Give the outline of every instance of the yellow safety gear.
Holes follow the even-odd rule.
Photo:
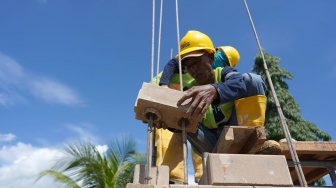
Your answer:
[[[221,51],[227,56],[229,63],[231,67],[235,67],[238,63],[240,59],[240,57],[239,53],[234,47],[230,46],[220,46],[222,47],[217,47],[216,49]]]
[[[191,30],[187,32],[187,33],[182,39],[180,42],[180,55],[182,59],[186,54],[187,54],[191,52],[200,50],[204,50],[215,55],[216,51],[210,38],[205,34],[195,30]],[[175,58],[179,58],[178,53]]]
[[[158,129],[155,131],[155,135],[156,157],[156,164],[157,166],[164,165],[168,166],[170,171],[169,177],[170,179],[179,181],[183,182],[184,180],[184,176],[183,145],[183,141],[182,134],[180,133],[174,133],[164,129]]]
[[[202,161],[202,157],[199,155],[192,149],[191,152],[192,150],[192,161],[194,168],[194,174],[195,180],[199,180],[198,181],[201,179],[203,172]]]
[[[179,82],[180,82],[179,76],[178,74],[174,74],[170,82],[169,87],[169,88],[173,89],[180,90],[180,86]],[[189,75],[191,74],[185,73],[183,75],[182,73],[182,78],[183,86],[187,85],[195,79]],[[159,82],[161,78],[163,72],[161,71],[157,76],[153,78],[153,79],[150,83],[158,84],[156,83]]]
[[[235,101],[236,112],[237,116],[237,121],[239,126],[264,126],[265,119],[266,103],[266,96],[262,95],[254,95],[256,96],[252,96],[244,98],[239,99]]]

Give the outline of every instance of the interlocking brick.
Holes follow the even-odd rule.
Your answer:
[[[150,184],[153,185],[169,185],[169,167],[164,165],[162,165],[157,167],[155,166],[151,167],[151,179]],[[135,166],[134,171],[133,179],[133,183],[138,184],[146,184],[146,165],[139,165],[139,164]]]
[[[204,185],[170,185],[170,188],[253,188],[253,186],[220,186]]]
[[[183,92],[176,90],[152,84],[147,83],[143,83],[142,87],[139,92],[135,105],[134,110],[136,114],[136,119],[148,122],[149,119],[148,114],[155,114],[153,120],[155,122],[160,121],[165,123],[169,127],[180,130],[182,129],[182,120],[185,119],[185,127],[187,132],[196,132],[197,128],[197,123],[201,121],[202,117],[197,118],[185,117],[185,114],[191,104],[191,99],[186,100],[181,106],[177,106],[177,102],[184,94]]]
[[[292,180],[288,170],[286,159],[283,155],[261,155],[239,154],[209,154],[207,158],[206,169],[206,175],[208,178],[208,185],[246,186],[277,186],[281,187],[288,186],[293,186]]]

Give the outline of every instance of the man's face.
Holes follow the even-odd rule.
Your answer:
[[[214,73],[212,69],[211,64],[212,62],[210,57],[211,57],[209,53],[205,53],[201,56],[197,57],[189,57],[185,59],[184,59],[182,63],[186,71],[201,85],[210,84],[214,82]]]

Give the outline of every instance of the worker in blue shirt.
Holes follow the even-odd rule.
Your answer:
[[[263,96],[264,101],[267,98],[264,95],[264,87],[256,87],[257,89],[250,92],[246,88],[253,86],[253,82],[245,82],[243,76],[235,69],[228,64],[212,70],[212,62],[214,62],[216,50],[213,46],[211,39],[206,35],[198,31],[188,31],[180,43],[181,50],[180,55],[183,69],[194,78],[194,82],[184,86],[189,88],[186,93],[176,104],[181,105],[187,99],[192,98],[193,102],[187,111],[185,115],[192,117],[203,116],[203,121],[198,124],[198,129],[196,133],[188,133],[187,137],[196,153],[201,154],[204,152],[212,152],[217,142],[224,125],[239,125],[241,121],[245,124],[254,123],[263,126],[264,121],[244,120],[240,120],[239,116],[235,112],[239,110],[235,105],[235,101],[254,96]],[[254,108],[255,103],[245,103],[244,107],[252,111],[260,111],[264,118],[265,108]],[[234,118],[237,123],[232,124]],[[210,110],[213,114],[207,114]],[[257,85],[262,85],[263,82]]]
[[[177,132],[176,133],[168,131],[169,130],[158,129],[155,136],[155,141],[157,149],[156,159],[157,165],[165,165],[169,166],[170,172],[170,181],[175,183],[179,182],[183,182],[184,168],[183,162],[182,143],[181,134]],[[173,58],[165,66],[163,71],[158,76],[153,79],[153,82],[158,83],[162,86],[166,86],[172,89],[180,89],[179,69],[178,64],[178,58]],[[212,68],[223,67],[225,63],[229,66],[234,67],[238,64],[240,57],[239,53],[234,47],[230,46],[221,46],[216,49],[215,60],[212,64]],[[191,152],[194,171],[195,182],[198,182],[201,177],[203,173],[202,162],[202,157],[192,149]],[[183,86],[190,86],[192,82],[194,85],[194,79],[189,74],[184,71],[182,75]],[[210,109],[207,116],[212,116],[213,111],[214,110]],[[204,122],[205,121],[210,118],[204,118]],[[188,89],[187,87],[184,89]]]
[[[192,87],[207,84],[212,84],[212,87],[218,89],[217,99],[205,104],[198,115],[202,115],[203,119],[198,126],[199,128],[196,134],[188,133],[188,139],[192,144],[192,154],[195,171],[195,179],[199,179],[202,174],[201,159],[199,155],[203,152],[211,152],[216,144],[224,125],[238,125],[235,105],[235,101],[241,98],[257,95],[261,95],[265,98],[265,85],[262,79],[259,75],[248,73],[242,75],[233,68],[237,65],[240,57],[238,51],[234,48],[230,46],[222,46],[214,49],[212,42],[209,37],[202,33],[197,31],[189,31],[181,41],[181,44],[190,44],[181,46],[181,58],[183,69],[183,82],[184,90],[192,89],[186,93],[193,93],[194,89],[200,87]],[[164,86],[168,84],[170,88],[179,89],[178,68],[178,59],[176,57],[168,62],[160,76],[160,85]],[[175,155],[175,159],[179,152],[173,152],[181,147],[174,147],[174,151],[170,152],[171,149],[163,150],[160,156],[161,161],[166,165],[170,163],[171,154]],[[184,171],[177,166],[169,165],[172,170],[171,177],[177,179],[184,179],[178,175]],[[165,138],[172,145],[170,133],[166,131],[156,136]],[[259,125],[263,125],[264,121],[258,121],[258,124],[252,121],[252,126]],[[192,109],[188,109],[187,115],[196,115],[190,113]],[[240,121],[240,123],[245,125],[249,121]],[[173,140],[176,146],[183,145]],[[168,144],[162,142],[163,146]],[[186,97],[193,97],[187,94]],[[182,156],[178,157],[182,160]],[[203,94],[198,93],[199,96]]]

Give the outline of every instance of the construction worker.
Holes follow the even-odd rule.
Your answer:
[[[240,124],[238,123],[233,101],[218,105],[212,105],[207,108],[202,122],[199,130],[196,135],[188,134],[188,140],[192,143],[193,149],[197,143],[197,138],[202,138],[201,141],[206,143],[198,145],[202,148],[195,151],[200,155],[204,151],[211,152],[216,143],[222,129],[224,125],[235,125]],[[182,60],[188,58],[195,58],[205,54],[206,53],[213,55],[209,58],[212,62],[212,68],[216,68],[217,66],[224,67],[235,67],[239,60],[239,53],[234,48],[227,46],[217,48],[217,52],[215,56],[213,56],[214,50],[212,43],[209,37],[202,33],[197,31],[191,31],[182,39],[181,44],[189,44],[186,49],[181,51]],[[262,78],[258,75],[249,73],[245,73],[239,80],[238,84],[242,89],[241,96],[233,96],[232,101],[244,97],[262,95],[264,98],[265,90],[265,85]],[[231,89],[236,90],[231,85],[235,86],[237,83],[231,81],[232,77],[236,74],[241,76],[237,71],[224,68],[215,71],[215,81],[217,82],[226,81],[226,86],[232,87]],[[202,173],[201,156],[195,155],[192,149],[193,163],[195,167],[195,180],[201,177]],[[203,82],[196,79],[191,81],[184,85],[186,89],[196,85],[204,84]],[[170,74],[177,71],[177,60],[170,62]],[[260,121],[251,122],[247,121],[242,121],[242,125],[248,125],[245,123],[252,123],[249,125],[263,125],[264,119]],[[251,99],[240,101],[244,109],[251,104]],[[171,82],[164,82],[165,77],[163,73],[160,83],[162,85],[171,84]],[[170,160],[169,153],[167,156],[161,155],[163,161]],[[228,71],[223,78],[225,79],[221,79],[222,74],[224,75],[223,71]],[[180,146],[183,145],[175,141],[172,142]],[[191,50],[202,51],[198,54]],[[182,175],[183,168],[178,169]],[[259,110],[265,112],[265,107]],[[169,143],[169,147],[173,147],[171,143]],[[177,156],[177,152],[171,154]],[[166,80],[170,81],[169,75]],[[200,63],[195,60],[195,64]],[[255,101],[253,97],[252,105]],[[247,92],[244,86],[248,88]],[[261,114],[257,114],[259,118]],[[248,101],[248,103],[244,102],[241,101]],[[190,140],[196,140],[195,142],[191,141]],[[203,134],[205,131],[205,137]],[[180,151],[182,151],[181,146]]]
[[[169,166],[170,172],[170,179],[171,183],[178,184],[184,182],[184,173],[182,135],[180,132],[176,133],[163,129],[157,129],[155,137],[156,153],[156,166],[163,165]],[[163,72],[159,73],[160,74],[151,81],[155,83],[159,82],[161,86],[166,86],[170,88],[180,90],[180,82],[178,72],[178,61],[176,58],[172,58],[166,65]],[[230,46],[223,46],[219,47],[215,55],[215,60],[213,64],[213,68],[222,67],[224,66],[224,61],[228,60],[227,56],[231,57],[230,63],[234,68],[238,62],[240,57],[238,51],[234,48]],[[199,181],[203,173],[202,164],[202,157],[193,151],[191,151],[194,170],[195,183]],[[183,85],[187,85],[194,80],[188,73],[183,72],[182,77]]]
[[[223,68],[212,69],[212,63],[214,60],[214,55],[216,52],[211,40],[208,36],[198,31],[189,31],[182,39],[180,43],[181,50],[180,55],[183,69],[187,72],[194,78],[193,82],[188,83],[187,87],[189,88],[186,93],[176,104],[180,105],[186,100],[193,97],[193,101],[190,107],[186,112],[186,116],[196,117],[201,116],[203,117],[203,121],[198,124],[198,130],[194,133],[188,133],[187,137],[193,148],[196,153],[201,154],[204,152],[212,152],[216,144],[224,125],[236,125],[231,122],[238,122],[238,120],[234,120],[235,105],[235,101],[247,97],[265,93],[264,91],[264,87],[255,87],[263,84],[259,80],[251,79],[247,82],[244,81],[244,77],[231,66],[227,61]],[[249,93],[246,88],[256,88]]]
[[[169,131],[162,129],[158,129],[156,136],[157,158],[157,165],[166,165],[170,167],[170,179],[175,183],[179,182],[183,182],[184,170],[183,162],[183,158],[182,137],[180,133],[173,133]],[[212,64],[212,68],[214,69],[218,67],[224,67],[224,64],[229,63],[229,66],[234,67],[237,65],[240,58],[240,56],[237,50],[231,46],[221,46],[216,49],[216,53],[214,57],[214,61]],[[163,71],[159,75],[160,78],[159,85],[168,87],[174,89],[180,89],[179,78],[179,74],[178,61],[175,57],[167,63]],[[196,153],[191,149],[192,160],[194,169],[195,182],[199,181],[203,173],[202,162],[202,157]],[[183,82],[183,86],[189,85],[194,79],[187,73],[183,71],[182,78]],[[210,109],[208,114],[213,114]]]

